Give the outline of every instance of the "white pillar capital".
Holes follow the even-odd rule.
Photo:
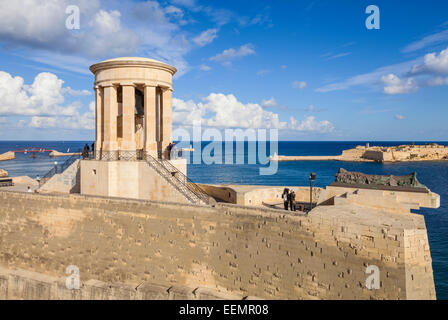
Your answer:
[[[127,87],[131,86],[135,88],[136,86],[137,85],[133,82],[129,82],[128,81],[124,82],[120,82],[119,85],[124,86],[129,86]]]
[[[172,87],[164,86],[159,86],[162,90],[163,92],[168,91],[174,92],[172,91],[174,91]]]
[[[144,88],[149,87],[157,87],[157,86],[156,82],[146,82],[142,84]]]

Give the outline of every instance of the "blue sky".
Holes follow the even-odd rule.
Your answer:
[[[222,128],[278,128],[281,140],[448,140],[448,98],[448,2],[434,0],[405,2],[396,0],[378,1],[347,0],[259,1],[207,1],[195,0],[139,1],[59,0],[12,1],[0,0],[0,139],[90,140],[94,138],[93,77],[87,68],[95,62],[119,56],[140,56],[158,59],[176,66],[179,71],[174,80],[174,127],[188,127],[195,120],[202,120],[203,126]],[[79,31],[65,28],[67,5],[78,5],[81,14]],[[367,6],[372,4],[380,8],[380,30],[368,30],[365,25]]]

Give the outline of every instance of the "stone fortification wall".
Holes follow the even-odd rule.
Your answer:
[[[66,277],[65,270],[70,264],[79,267],[81,280],[86,285],[95,281],[107,283],[111,290],[121,284],[136,288],[145,283],[156,284],[166,288],[180,286],[245,297],[250,296],[271,299],[401,299],[413,298],[434,299],[435,295],[430,253],[423,216],[417,215],[392,214],[355,206],[327,206],[315,208],[308,216],[293,216],[275,211],[231,205],[220,205],[212,207],[72,195],[52,195],[0,192],[0,266],[9,270],[21,269],[54,278]],[[377,265],[380,271],[380,290],[366,289],[366,268],[370,265]],[[106,291],[104,298],[113,298],[113,294]],[[60,298],[71,298],[61,294]],[[8,274],[8,284],[12,281]]]

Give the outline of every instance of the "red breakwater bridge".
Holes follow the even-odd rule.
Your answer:
[[[54,151],[54,150],[44,148],[35,147],[31,148],[28,148],[16,150],[9,151],[15,153],[22,153],[26,154],[28,153],[32,154],[32,158],[36,158],[36,154],[39,153],[46,153],[46,152],[50,153]]]
[[[81,154],[81,150],[76,151],[78,152],[69,153],[65,153],[50,149],[37,147],[33,147],[29,148],[25,148],[16,150],[9,151],[3,154],[0,154],[0,160],[11,160],[15,158],[15,153],[21,153],[28,154],[28,153],[32,154],[32,158],[36,158],[36,154],[39,153],[49,153],[50,158],[51,157],[59,157],[70,156],[79,155]]]

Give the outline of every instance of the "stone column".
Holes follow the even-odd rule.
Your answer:
[[[135,135],[135,88],[133,84],[126,83],[122,85],[123,105],[123,111],[122,124],[123,136],[121,146],[121,151],[129,151],[136,152]]]
[[[161,144],[163,156],[166,159],[168,156],[167,147],[172,140],[172,88],[164,87],[162,89],[160,114],[161,124]]]
[[[103,141],[102,145],[103,151],[116,151],[118,147],[117,140],[117,116],[118,112],[117,95],[117,89],[113,84],[104,85],[104,94],[103,98],[104,114],[104,119],[103,123],[104,129],[104,134]]]
[[[98,159],[100,157],[100,153],[102,148],[103,134],[103,98],[103,94],[102,90],[104,90],[99,86],[95,86],[96,98],[95,119],[96,117],[96,129],[95,150],[97,151],[94,156]]]
[[[156,124],[157,90],[156,92],[157,87],[152,85],[144,85],[144,128],[145,132],[144,137],[144,151],[148,153],[153,157],[157,158]]]

